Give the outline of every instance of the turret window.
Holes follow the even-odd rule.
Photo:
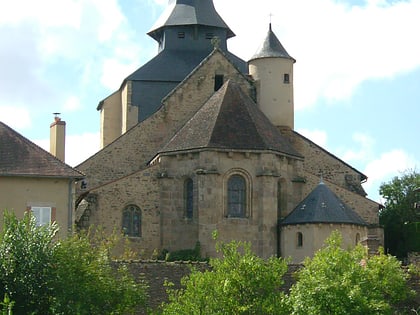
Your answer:
[[[288,73],[285,73],[283,78],[283,82],[286,84],[289,84],[290,82],[290,77]]]
[[[296,246],[299,248],[303,247],[303,234],[301,232],[297,232],[296,237]]]

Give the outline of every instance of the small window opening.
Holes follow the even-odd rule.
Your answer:
[[[214,36],[214,34],[212,33],[206,33],[205,38],[208,39],[212,39]]]
[[[356,235],[355,243],[356,245],[360,244],[360,235],[358,232]]]
[[[185,32],[178,32],[178,38],[182,39],[185,38]]]
[[[214,82],[214,91],[218,91],[223,85],[224,81],[224,76],[222,75],[215,75]]]
[[[189,178],[185,182],[184,192],[185,196],[185,214],[186,218],[191,219],[193,218],[193,205],[194,207],[193,200],[193,180]]]
[[[290,82],[290,77],[288,73],[285,73],[284,76],[284,80],[283,80],[285,84],[289,84]]]
[[[298,232],[297,235],[297,247],[303,247],[303,234],[300,232]]]

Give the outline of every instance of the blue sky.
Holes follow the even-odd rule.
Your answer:
[[[380,184],[408,169],[420,169],[420,43],[417,38],[420,27],[420,0],[402,1],[370,0],[293,0],[214,0],[216,9],[237,36],[228,41],[228,49],[246,61],[253,55],[267,31],[270,15],[274,31],[291,56],[295,57],[295,129],[368,176],[368,181],[364,185],[369,198],[379,201],[378,189]],[[48,150],[49,125],[53,120],[52,112],[60,112],[67,125],[66,163],[75,166],[94,153],[99,148],[99,114],[96,110],[97,103],[119,88],[122,80],[157,53],[157,45],[147,34],[167,5],[167,0],[38,0],[0,0],[0,120]]]

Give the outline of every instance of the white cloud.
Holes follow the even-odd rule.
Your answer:
[[[420,161],[416,161],[416,159],[403,150],[399,149],[396,149],[391,151],[383,153],[377,158],[368,163],[366,166],[364,173],[368,175],[368,181],[363,185],[366,190],[373,191],[368,195],[373,195],[373,199],[379,201],[379,187],[382,183],[387,182],[395,176],[397,176],[401,173],[409,169],[416,169],[416,166],[420,165]]]
[[[31,121],[29,109],[21,107],[4,106],[0,106],[0,121],[6,124],[10,127],[14,129],[27,129],[31,127]]]
[[[66,136],[65,158],[65,162],[72,167],[76,166],[94,154],[99,150],[100,144],[100,137],[99,133],[84,133],[76,135],[70,135]],[[49,139],[40,139],[32,141],[41,147],[45,150],[49,152],[50,147],[50,143]]]
[[[81,107],[80,99],[76,96],[70,96],[65,102],[63,107],[63,111],[76,111],[80,109]]]
[[[359,132],[355,132],[352,137],[353,142],[360,148],[356,150],[351,148],[342,149],[343,153],[340,155],[344,161],[348,162],[359,161],[367,161],[371,159],[373,155],[373,147],[375,143],[375,140],[367,134]]]
[[[319,130],[299,129],[298,132],[318,145],[322,147],[325,147],[327,143],[327,135],[326,131]]]
[[[420,67],[420,42],[413,39],[418,37],[417,31],[420,27],[420,0],[387,2],[383,1],[370,1],[361,6],[355,6],[332,0],[303,0],[297,1],[261,0],[256,7],[255,1],[248,0],[234,1],[213,0],[218,11],[238,37],[229,41],[229,46],[233,52],[245,59],[249,59],[255,51],[268,28],[269,14],[272,13],[273,30],[291,56],[297,59],[295,66],[295,108],[301,109],[312,105],[321,98],[332,101],[346,99],[350,97],[361,83],[367,80],[392,77]],[[237,6],[241,7],[238,15]]]

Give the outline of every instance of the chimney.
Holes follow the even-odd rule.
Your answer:
[[[54,121],[50,126],[50,153],[59,159],[64,162],[65,160],[65,128],[66,124],[64,120],[63,122],[60,117],[59,118],[60,113],[53,113],[54,115]]]

